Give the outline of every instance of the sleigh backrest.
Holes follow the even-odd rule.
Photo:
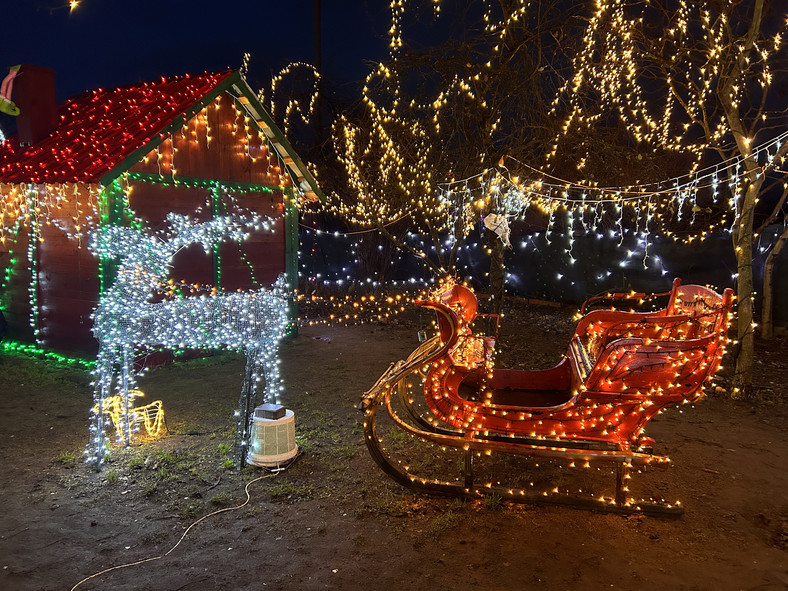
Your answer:
[[[666,311],[666,316],[688,316],[693,324],[694,329],[687,337],[702,336],[718,332],[727,321],[727,316],[732,307],[733,293],[732,289],[726,289],[721,295],[706,287],[698,285],[677,286]]]
[[[713,377],[719,367],[726,343],[733,301],[733,291],[727,288],[721,295],[704,286],[688,285],[680,288],[672,300],[671,314],[646,317],[637,322],[612,324],[601,341],[601,348],[592,356],[579,338],[573,341],[568,354],[576,360],[574,365],[578,380],[587,390],[612,393],[645,394],[690,399],[701,394],[703,383]],[[618,338],[610,338],[625,328]]]
[[[608,389],[603,384],[610,380],[618,381],[614,389],[623,387],[628,383],[637,383],[639,389],[644,383],[630,376],[629,382],[610,377],[612,369],[622,363],[624,367],[637,367],[640,378],[662,384],[666,378],[673,374],[678,378],[683,372],[667,372],[646,376],[656,365],[630,362],[633,357],[649,355],[654,360],[655,352],[645,347],[652,345],[663,350],[664,363],[671,366],[683,357],[682,351],[693,351],[693,357],[698,358],[700,348],[706,352],[700,356],[707,359],[699,365],[689,364],[707,375],[713,375],[719,365],[718,352],[722,351],[726,339],[733,299],[733,290],[727,289],[721,294],[700,285],[682,285],[676,278],[666,308],[652,313],[641,313],[610,310],[594,310],[582,318],[570,343],[568,355],[573,359],[579,381],[589,387]]]

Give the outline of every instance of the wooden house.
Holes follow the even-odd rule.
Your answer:
[[[86,246],[91,231],[105,224],[136,225],[156,231],[166,227],[165,216],[170,212],[188,215],[200,222],[225,213],[251,213],[275,218],[275,232],[257,233],[244,243],[226,243],[207,255],[196,245],[177,254],[170,277],[181,284],[216,285],[230,290],[271,285],[280,273],[286,273],[291,288],[297,284],[297,204],[320,195],[316,182],[237,70],[184,76],[112,89],[90,91],[55,106],[54,71],[24,64],[16,78],[13,97],[20,110],[17,134],[0,145],[0,307],[6,322],[4,341],[34,342],[47,351],[88,354],[96,351],[90,319],[103,288],[113,279],[112,261],[98,261]]]

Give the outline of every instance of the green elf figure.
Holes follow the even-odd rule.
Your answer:
[[[9,68],[9,72],[0,85],[0,112],[2,112],[14,116],[18,116],[20,111],[16,104],[11,99],[13,85],[13,81],[19,71],[21,64]]]

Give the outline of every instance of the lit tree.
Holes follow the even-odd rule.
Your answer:
[[[481,190],[487,177],[482,171],[493,169],[504,154],[531,161],[543,153],[554,132],[548,101],[555,91],[559,63],[565,64],[559,43],[568,27],[568,2],[555,1],[538,3],[512,1],[459,3],[444,15],[439,2],[395,2],[391,4],[390,58],[376,67],[367,78],[357,112],[339,118],[334,128],[335,147],[346,172],[349,191],[337,194],[329,209],[358,226],[375,228],[437,273],[452,272],[461,242],[483,215],[504,212],[496,192]],[[495,237],[487,243],[492,259],[490,278],[494,295],[503,294],[503,243]],[[399,232],[405,225],[431,238],[433,250],[408,244]],[[440,191],[441,183],[459,184],[466,190]]]
[[[782,184],[775,165],[783,162],[788,144],[778,145],[765,161],[754,154],[754,147],[785,129],[788,117],[776,97],[773,83],[777,65],[783,63],[786,53],[782,42],[788,10],[783,3],[755,0],[695,2],[687,0],[597,0],[566,81],[552,104],[556,113],[565,113],[563,133],[568,138],[576,129],[593,127],[612,115],[617,116],[642,146],[685,154],[692,159],[695,169],[734,157],[741,158],[741,169],[731,171],[726,185],[730,190],[730,227],[737,260],[738,334],[734,395],[750,395],[754,360],[753,307],[753,243],[756,225],[780,214],[786,193],[764,218],[757,206],[775,182]],[[556,142],[549,158],[554,158],[560,142]]]

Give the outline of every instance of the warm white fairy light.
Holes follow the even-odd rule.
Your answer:
[[[361,228],[376,228],[400,248],[439,272],[453,270],[458,248],[483,215],[503,213],[492,194],[470,201],[464,191],[446,195],[437,190],[437,183],[472,174],[487,164],[491,153],[506,143],[525,141],[529,134],[521,119],[526,83],[522,83],[523,92],[513,92],[514,63],[544,60],[537,41],[545,30],[533,31],[532,23],[556,18],[532,2],[515,2],[502,9],[493,3],[483,2],[480,11],[482,29],[476,32],[467,55],[460,50],[443,60],[453,68],[449,72],[424,64],[438,59],[437,54],[414,59],[403,52],[405,45],[403,20],[412,4],[405,0],[394,0],[390,3],[389,60],[376,65],[366,78],[362,94],[364,114],[353,120],[340,116],[333,128],[335,149],[344,168],[351,191],[330,199],[326,210]],[[434,252],[410,247],[386,228],[406,218],[410,227],[430,238]],[[433,18],[441,18],[441,2],[433,2]],[[424,84],[418,81],[418,92],[413,92],[424,66]],[[479,52],[488,52],[487,61],[477,59]],[[447,235],[451,237],[450,247],[443,244]],[[473,113],[469,121],[461,113]]]
[[[115,283],[102,296],[94,316],[93,332],[100,344],[95,374],[94,418],[90,443],[86,452],[89,461],[101,462],[106,454],[104,402],[119,394],[126,405],[125,428],[120,431],[128,445],[131,432],[129,392],[136,388],[133,360],[135,347],[155,346],[170,349],[197,348],[228,348],[245,351],[247,359],[240,409],[236,415],[238,445],[242,449],[248,437],[248,420],[260,380],[265,379],[264,399],[273,402],[282,388],[278,367],[277,346],[288,324],[286,283],[282,275],[270,290],[219,294],[149,303],[149,297],[166,279],[174,254],[193,243],[201,244],[207,253],[224,240],[243,241],[252,230],[271,230],[273,220],[260,218],[219,217],[204,223],[194,223],[184,216],[168,214],[171,232],[162,239],[132,228],[109,226],[93,235],[90,247],[96,255],[106,259],[121,257]]]
[[[62,231],[68,238],[77,242],[85,242],[89,231],[98,227],[99,221],[98,205],[103,199],[103,188],[99,185],[67,183],[61,184],[10,184],[0,183],[0,243],[6,242],[13,234],[12,229],[17,222],[36,225],[36,233],[40,235],[42,226],[52,224]],[[31,194],[35,194],[35,206],[31,207]]]
[[[372,228],[404,219],[427,237],[438,227],[441,238],[451,230],[441,221],[447,213],[460,219],[458,203],[465,205],[473,223],[484,213],[506,214],[508,219],[519,218],[533,205],[547,216],[546,242],[563,239],[569,264],[575,259],[575,237],[585,235],[589,229],[608,236],[623,248],[630,236],[639,244],[623,258],[622,265],[641,264],[663,272],[650,246],[656,234],[692,245],[718,233],[737,233],[736,225],[752,175],[775,175],[775,166],[783,163],[787,144],[785,134],[756,144],[755,135],[740,138],[744,150],[733,149],[731,132],[716,101],[715,86],[723,74],[723,63],[735,63],[735,35],[742,32],[739,23],[725,27],[726,12],[682,0],[654,4],[601,0],[594,5],[581,33],[584,48],[568,63],[569,79],[558,83],[552,115],[563,119],[563,128],[546,162],[552,167],[561,140],[574,131],[598,125],[605,110],[618,114],[645,152],[653,147],[689,155],[689,176],[649,185],[641,184],[610,189],[591,181],[569,182],[524,166],[526,181],[489,169],[464,181],[442,183],[436,163],[443,152],[439,141],[456,97],[480,110],[490,106],[480,84],[501,62],[516,28],[529,20],[534,3],[514,2],[502,16],[493,3],[483,3],[485,30],[494,41],[485,46],[490,59],[467,62],[468,71],[442,81],[432,94],[410,97],[407,90],[405,45],[405,20],[412,4],[405,0],[391,1],[390,60],[375,67],[366,80],[362,96],[366,110],[364,123],[340,119],[334,128],[335,146],[348,175],[352,197],[331,201],[328,210],[361,227]],[[777,20],[757,39],[747,61],[734,73],[733,106],[738,107],[753,84],[765,94],[775,80],[770,62],[781,48],[785,25]],[[643,41],[643,13],[661,9],[676,16],[663,37],[653,40],[663,48],[667,85],[662,93],[653,90],[652,76],[642,76],[644,55],[637,44]],[[715,168],[700,170],[711,150],[721,162]],[[425,259],[429,251],[413,248],[410,253]],[[753,106],[764,105],[756,91]],[[482,163],[488,154],[470,154]],[[435,1],[435,16],[440,15],[440,2]],[[490,129],[495,133],[500,122],[494,121]],[[582,174],[584,157],[578,167]]]
[[[38,297],[39,287],[38,262],[34,252],[40,239],[39,228],[36,224],[32,223],[28,225],[27,248],[27,259],[30,263],[31,282],[28,286],[28,297],[31,304],[29,320],[30,324],[36,344],[40,344],[39,316]],[[36,199],[38,194],[34,191],[27,191],[27,209],[32,212],[33,219],[38,217],[36,213],[38,209]]]
[[[724,78],[729,78],[731,107],[738,111],[745,95],[756,107],[766,95],[773,80],[771,59],[780,49],[785,26],[776,25],[774,34],[758,31],[742,34],[740,16],[734,13],[735,5],[714,9],[705,4],[679,0],[669,4],[623,2],[619,0],[599,0],[586,26],[581,51],[572,59],[572,74],[558,91],[553,103],[553,113],[560,116],[559,105],[568,102],[570,107],[564,119],[563,136],[575,129],[593,126],[602,114],[608,111],[616,112],[637,141],[691,155],[697,168],[709,148],[724,153],[733,131],[724,109],[716,108],[729,97],[715,96]],[[653,79],[656,74],[665,92],[655,93]],[[687,132],[693,127],[702,131],[694,137]],[[745,18],[760,19],[761,15],[748,13]],[[651,33],[644,28],[644,22],[652,26]],[[558,147],[557,141],[550,155],[554,156]],[[587,101],[589,93],[595,97],[595,101]],[[753,138],[742,138],[745,145]],[[658,29],[664,22],[666,29]]]
[[[68,182],[64,183],[0,183],[0,245],[13,236],[11,230],[18,219],[27,224],[37,224],[36,232],[42,236],[41,227],[52,224],[62,231],[66,237],[80,245],[87,244],[89,235],[103,223],[100,210],[107,199],[107,188],[97,183]],[[261,159],[269,160],[270,155],[276,156],[278,162],[272,159],[268,172],[272,181],[282,184],[281,171],[285,169],[279,152],[270,149],[269,142],[263,132],[231,96],[224,93],[189,120],[141,159],[146,164],[154,159],[160,178],[168,177],[177,184],[189,184],[178,180],[177,162],[179,149],[190,149],[203,143],[211,149],[213,114],[229,102],[235,114],[235,124],[232,129],[234,145],[243,146],[241,155],[255,162]],[[133,187],[129,181],[129,174],[121,177],[124,198],[127,198]],[[29,192],[37,192],[36,209],[29,208]],[[301,187],[294,187],[296,194],[302,198]],[[221,188],[221,180],[212,183]]]

